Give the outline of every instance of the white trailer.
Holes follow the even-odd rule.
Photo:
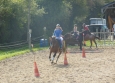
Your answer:
[[[106,20],[102,18],[90,18],[90,25],[96,25],[94,24],[98,25],[101,24],[106,25]]]

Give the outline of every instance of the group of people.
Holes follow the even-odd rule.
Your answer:
[[[57,24],[53,34],[54,37],[55,35],[55,38],[59,41],[60,49],[62,49],[62,44],[63,40],[62,33],[63,30],[59,24]],[[78,31],[77,28],[78,30],[77,24],[74,24],[73,33],[75,38],[78,39],[79,33],[78,35]],[[88,26],[84,25],[86,24],[84,22],[82,26],[83,26],[83,31],[85,31],[90,34],[90,32]]]

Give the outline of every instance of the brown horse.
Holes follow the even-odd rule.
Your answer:
[[[83,41],[87,41],[90,40],[91,45],[90,46],[91,49],[92,45],[92,40],[95,44],[97,49],[97,44],[95,40],[95,39],[99,39],[100,41],[100,38],[95,36],[95,34],[90,34],[84,31],[85,32],[82,32],[80,33],[78,39],[76,41],[75,37],[74,39],[71,33],[68,33],[64,35],[64,38],[66,45],[71,43],[76,44],[78,44],[80,46],[80,50],[82,50],[82,46],[83,44],[82,45]],[[83,34],[83,33],[84,33],[84,37]]]
[[[50,48],[49,61],[50,59],[51,63],[54,63],[54,59],[57,53],[59,53],[58,58],[57,56],[56,64],[62,52],[62,50],[60,48],[59,43],[57,39],[54,38],[56,37],[49,37],[50,44]],[[54,53],[53,57],[51,59],[51,54]]]
[[[94,34],[89,35],[91,34],[86,34],[84,38],[84,41],[86,41],[90,40],[90,45],[91,43],[90,48],[92,47],[92,42],[94,42],[96,46],[97,49],[97,44],[95,39],[99,39],[100,41],[100,38],[95,36]]]
[[[71,45],[74,46],[75,44],[79,44],[78,39],[77,41],[71,33],[66,33],[63,38],[64,38],[65,44],[65,48],[67,48],[67,45]]]

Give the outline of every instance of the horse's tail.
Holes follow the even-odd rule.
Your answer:
[[[97,37],[96,34],[91,34],[94,35],[95,39],[101,40],[100,39],[100,37]]]
[[[100,40],[100,37],[95,36],[96,39]]]

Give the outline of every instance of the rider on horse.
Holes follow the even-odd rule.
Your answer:
[[[73,33],[75,38],[77,39],[78,37],[77,25],[78,24],[74,24]]]
[[[91,33],[88,27],[88,25],[87,27],[85,23],[83,23],[82,27],[83,25],[83,33],[87,33],[84,35],[88,34],[91,35]]]
[[[62,48],[62,42],[63,40],[62,35],[62,31],[63,31],[59,24],[57,24],[53,34],[53,37],[54,35],[57,40],[58,40],[60,47],[61,50]]]

